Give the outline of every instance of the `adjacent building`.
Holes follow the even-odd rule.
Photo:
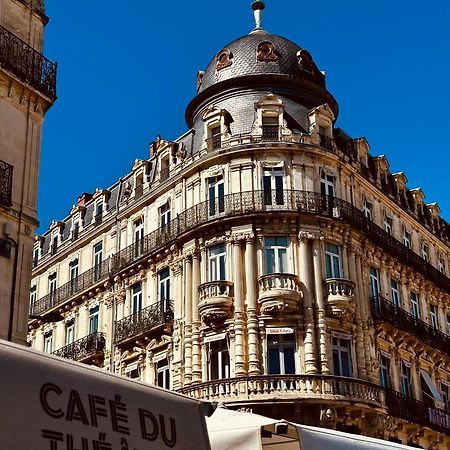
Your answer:
[[[149,160],[136,160],[130,172],[110,187],[81,195],[66,218],[53,222],[45,234],[35,239],[29,340],[32,347],[103,368],[143,382],[177,390],[199,399],[218,401],[266,415],[388,439],[428,449],[447,449],[450,444],[450,225],[442,219],[437,203],[426,203],[421,188],[409,189],[405,173],[391,173],[386,156],[372,156],[365,138],[353,138],[335,125],[339,106],[326,86],[325,77],[307,50],[284,38],[267,32],[260,26],[264,2],[254,2],[256,29],[222,48],[197,78],[197,94],[186,109],[188,131],[174,141],[160,138],[151,144]]]
[[[44,35],[44,28],[48,21],[42,0],[0,0],[0,338],[24,344],[27,342],[27,326],[34,233],[38,225],[36,209],[41,143],[42,126],[45,114],[56,99],[56,65],[42,55]]]

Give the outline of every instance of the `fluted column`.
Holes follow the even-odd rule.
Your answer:
[[[326,323],[325,307],[324,298],[323,282],[322,253],[320,242],[317,238],[313,242],[313,257],[314,279],[316,299],[317,306],[319,347],[320,369],[321,373],[326,374],[330,374],[330,369],[327,354],[327,346]]]
[[[233,242],[233,252],[234,274],[234,306],[235,310],[234,315],[235,352],[235,376],[246,376],[245,365],[244,342],[244,329],[245,329],[242,286],[242,271],[241,246],[239,240],[235,239]]]
[[[192,287],[192,261],[188,256],[185,260],[185,279],[184,285],[185,305],[184,312],[185,316],[184,335],[184,384],[190,384],[192,381]]]
[[[198,287],[200,284],[200,256],[196,251],[192,258],[192,382],[202,382],[201,359],[200,332],[199,333],[200,319],[198,308],[199,298]]]
[[[356,358],[358,374],[358,378],[367,379],[367,373],[365,360],[364,339],[364,334],[362,322],[362,298],[364,294],[360,288],[360,283],[358,282],[358,278],[355,253],[355,249],[350,246],[348,250],[348,256],[349,274],[351,281],[355,282],[355,291],[354,293],[356,301],[355,321],[356,325]]]
[[[313,269],[312,264],[312,259],[309,241],[309,234],[302,232],[299,235],[299,271],[300,279],[303,285],[303,299],[304,321],[304,328],[305,332],[304,337],[305,365],[305,373],[310,374],[314,374],[318,372],[318,364],[316,356],[315,339],[315,331],[314,316],[312,304],[312,298],[311,293],[313,288],[312,283],[312,273]]]
[[[246,237],[245,262],[246,284],[246,295],[248,316],[247,319],[248,346],[249,368],[249,375],[259,375],[261,372],[260,367],[259,334],[257,312],[256,284],[257,280],[257,275],[256,271],[254,239],[253,237]]]

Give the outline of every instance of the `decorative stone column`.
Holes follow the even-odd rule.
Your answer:
[[[233,243],[233,251],[234,273],[233,273],[235,309],[234,316],[235,351],[235,376],[237,377],[246,375],[245,366],[244,341],[244,331],[245,327],[243,301],[242,275],[241,242],[236,237]]]
[[[185,275],[184,284],[185,306],[184,313],[185,317],[184,334],[184,385],[192,383],[192,288],[191,290],[192,282],[192,261],[190,257],[185,257]]]
[[[324,239],[322,237],[313,240],[313,258],[314,280],[316,299],[317,306],[318,324],[319,348],[320,368],[321,374],[330,374],[330,369],[327,354],[326,320],[324,299],[323,280],[322,255],[321,243],[319,239]]]
[[[255,288],[257,275],[255,269],[255,254],[254,237],[249,235],[246,239],[245,260],[246,287],[247,313],[248,352],[249,364],[249,375],[258,375],[261,373],[260,364],[260,355],[259,336],[257,312],[257,305],[256,290]]]
[[[198,309],[199,297],[198,288],[200,284],[200,256],[197,250],[192,256],[192,382],[202,382],[201,357],[200,332],[199,329],[201,323]]]
[[[303,285],[303,300],[304,322],[304,328],[305,332],[304,337],[305,367],[305,374],[313,374],[318,373],[315,343],[315,327],[311,293],[313,288],[312,283],[312,270],[313,272],[311,251],[309,242],[310,234],[306,232],[299,232],[299,270],[300,280]]]

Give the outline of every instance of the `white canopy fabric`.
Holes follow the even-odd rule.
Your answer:
[[[412,450],[411,447],[378,439],[321,428],[301,425],[284,421],[280,421],[254,414],[229,410],[220,405],[211,417],[206,419],[209,437],[212,450],[346,450],[350,449],[355,450]]]

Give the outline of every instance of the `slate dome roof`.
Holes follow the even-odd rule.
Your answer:
[[[277,75],[314,81],[321,86],[325,85],[324,77],[313,61],[311,55],[305,50],[286,38],[269,33],[261,29],[253,32],[234,41],[224,47],[209,64],[202,77],[198,92],[199,93],[220,82],[246,76]]]

